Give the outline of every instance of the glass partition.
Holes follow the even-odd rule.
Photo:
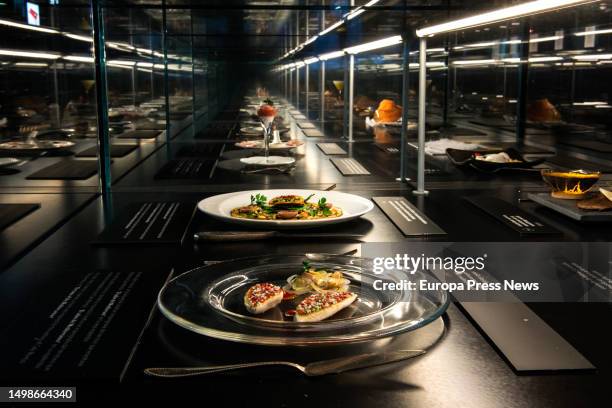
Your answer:
[[[51,3],[39,4],[9,1],[0,3],[0,163],[0,187],[51,187],[98,186],[96,154],[96,107],[92,47],[93,41],[89,2],[72,0],[59,7]],[[86,163],[77,162],[73,155],[86,150],[90,153]]]

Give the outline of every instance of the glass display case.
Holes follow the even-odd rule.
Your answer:
[[[329,137],[388,144],[400,151],[404,168],[413,162],[418,121],[419,89],[419,42],[415,29],[444,20],[460,18],[477,10],[507,5],[505,1],[470,3],[469,9],[463,2],[347,1],[298,1],[261,4],[246,1],[197,5],[186,2],[117,2],[89,3],[75,0],[61,5],[12,2],[1,7],[2,50],[0,67],[3,85],[0,107],[0,136],[6,144],[2,154],[15,162],[3,168],[2,184],[13,186],[100,186],[93,163],[100,148],[109,145],[101,166],[111,175],[101,187],[108,188],[163,145],[173,159],[171,144],[218,140],[220,134],[210,131],[212,122],[225,117],[233,119],[237,107],[227,105],[241,99],[245,89],[263,88],[265,94],[284,99]],[[425,110],[427,142],[451,141],[491,147],[529,145],[525,150],[546,150],[543,145],[570,158],[604,160],[610,138],[608,77],[610,16],[606,2],[597,2],[563,10],[445,33],[428,39]],[[43,174],[46,167],[58,164],[59,179]],[[100,15],[103,23],[96,33],[90,17]],[[94,50],[99,42],[104,59],[98,66]],[[108,129],[97,129],[107,115]],[[104,82],[96,81],[96,75],[103,75]]]
[[[57,171],[61,163],[70,159],[76,148],[95,147],[97,138],[96,105],[92,47],[93,41],[88,2],[72,1],[60,8],[50,4],[40,4],[20,2],[4,2],[0,7],[0,73],[2,84],[0,88],[0,154],[4,163],[0,170],[0,186],[50,185],[55,184],[41,170],[54,164]],[[63,180],[67,184],[84,184],[97,186],[98,182],[95,177],[85,183]],[[97,164],[87,163],[87,172],[96,171]]]

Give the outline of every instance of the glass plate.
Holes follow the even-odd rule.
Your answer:
[[[389,283],[397,283],[408,277],[398,272],[375,275],[372,271],[372,260],[365,258],[316,254],[308,254],[304,256],[268,256],[238,259],[194,269],[170,280],[160,292],[158,299],[159,308],[168,319],[182,327],[214,338],[251,344],[289,346],[353,343],[367,341],[392,336],[424,326],[443,314],[448,305],[448,294],[443,290],[421,291],[376,291],[372,286],[374,279]],[[350,290],[358,295],[358,299],[349,307],[321,322],[297,323],[285,316],[285,311],[294,308],[303,296],[291,301],[285,301],[275,308],[261,315],[248,314],[242,303],[242,298],[249,287],[258,282],[271,282],[282,285],[289,276],[301,272],[303,260],[308,260],[312,266],[329,270],[340,270],[350,282]],[[419,272],[409,276],[411,280],[436,280],[431,276]]]

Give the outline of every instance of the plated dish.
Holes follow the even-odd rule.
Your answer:
[[[447,308],[449,299],[447,293],[440,290],[418,291],[382,291],[373,289],[375,280],[381,280],[386,283],[399,282],[403,275],[390,273],[383,276],[374,274],[372,259],[319,254],[267,256],[238,259],[214,264],[189,271],[169,281],[159,293],[158,305],[163,314],[174,323],[190,331],[223,340],[262,345],[287,346],[342,345],[386,338],[422,327],[437,319]],[[279,288],[284,291],[289,276],[303,274],[305,259],[311,268],[324,270],[331,273],[340,272],[348,282],[345,291],[306,292],[291,299],[285,299],[262,313],[252,314],[245,305],[245,296],[252,287],[266,285],[266,296],[279,298]],[[293,309],[297,312],[298,308],[306,313],[297,318],[285,313]],[[436,279],[417,271],[412,279]],[[317,309],[319,301],[325,301],[333,307]]]
[[[372,210],[374,205],[370,200],[356,195],[333,191],[326,191],[295,189],[276,189],[274,190],[255,190],[223,194],[207,198],[198,203],[198,208],[205,213],[222,221],[254,227],[295,228],[303,228],[319,226],[349,221],[359,217]],[[236,209],[247,207],[253,203],[257,206],[263,205],[267,207],[274,207],[273,211],[280,211],[283,206],[285,211],[297,207],[307,207],[307,211],[310,211],[311,205],[302,205],[302,203],[315,205],[312,209],[319,215],[301,218],[281,219],[266,217],[255,219],[254,215],[262,212],[256,209],[251,216],[234,216]],[[297,201],[285,204],[272,200],[279,197],[292,197]],[[320,208],[318,204],[323,204],[327,210]],[[332,203],[332,209],[327,207],[327,203]]]
[[[284,302],[285,311],[277,314],[284,316],[286,320],[291,320],[297,322],[318,322],[332,317],[353,304],[359,296],[349,290],[350,280],[345,278],[341,271],[328,272],[325,268],[317,268],[313,266],[306,260],[303,264],[303,269],[302,273],[290,276],[283,287],[269,282],[257,283],[249,288],[244,295],[244,304],[247,311],[254,315],[263,315],[278,307]]]
[[[300,146],[304,144],[304,142],[299,140],[290,140],[290,141],[278,143],[269,143],[269,149],[273,150],[277,149],[281,150],[288,149],[292,149]],[[242,141],[235,144],[236,148],[237,147],[248,149],[263,149],[264,145],[263,141],[259,140],[250,140],[248,141]]]
[[[447,148],[446,153],[453,164],[462,167],[472,168],[479,171],[487,173],[496,173],[500,171],[511,170],[528,170],[539,164],[544,163],[544,158],[533,160],[526,160],[521,153],[515,149],[510,148],[502,150],[466,150]]]
[[[34,141],[11,141],[0,143],[0,150],[21,151],[35,151],[52,150],[63,149],[71,147],[75,145],[75,143],[70,141],[54,140],[36,140]]]
[[[250,156],[252,157],[241,158],[240,162],[247,165],[257,166],[264,167],[272,167],[290,165],[296,162],[295,157],[285,156],[267,156],[269,157],[261,156]]]
[[[269,201],[266,196],[258,193],[250,197],[250,202],[242,206],[232,209],[230,213],[232,217],[237,218],[264,220],[305,220],[338,217],[342,215],[342,209],[335,206],[324,197],[322,197],[316,202],[308,202],[315,195],[312,194],[305,198],[299,195],[285,195],[273,197]]]
[[[8,157],[10,158],[0,158],[0,168],[3,168],[12,166],[17,164],[21,162],[22,161],[16,158],[12,158]]]

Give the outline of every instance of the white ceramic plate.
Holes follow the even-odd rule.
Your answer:
[[[298,189],[276,189],[272,190],[254,190],[230,193],[213,196],[203,200],[198,203],[199,210],[221,221],[253,227],[261,227],[277,229],[284,228],[303,228],[320,226],[345,222],[360,217],[373,209],[374,205],[370,200],[356,195],[341,192]],[[282,195],[300,195],[304,197],[315,194],[308,202],[317,202],[320,198],[324,197],[335,206],[343,210],[343,215],[339,217],[308,220],[261,220],[231,217],[231,209],[247,205],[251,202],[250,196],[261,193],[269,199]]]
[[[5,167],[9,167],[21,162],[22,161],[16,158],[0,158],[0,168]]]
[[[251,156],[253,157],[241,158],[240,160],[243,164],[265,167],[269,167],[287,165],[293,164],[295,162],[295,158],[291,157],[281,156],[270,156],[266,158],[265,156]]]
[[[240,133],[245,135],[256,136],[262,136],[263,138],[263,132],[264,132],[263,128],[254,126],[250,126],[248,127],[244,127],[240,129]]]
[[[269,144],[269,148],[273,150],[278,149],[282,150],[285,149],[293,149],[299,147],[305,143],[302,141],[295,141],[291,143],[288,142],[272,143]],[[237,147],[249,149],[263,149],[264,145],[263,141],[259,140],[254,141],[244,141],[236,143],[235,146]]]

